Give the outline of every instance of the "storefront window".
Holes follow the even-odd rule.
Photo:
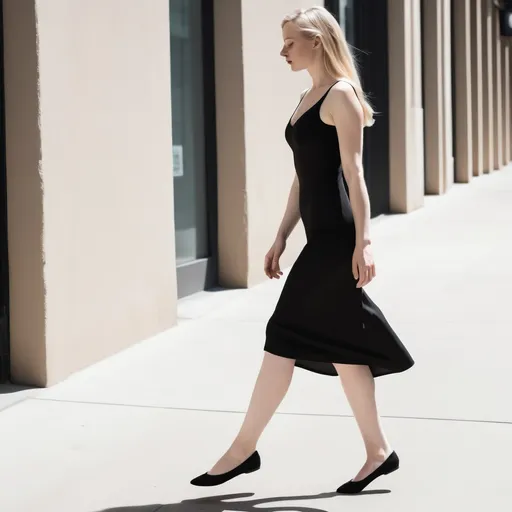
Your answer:
[[[354,34],[354,4],[355,0],[339,0],[339,21],[340,25],[344,32],[347,40],[351,45],[355,45]]]
[[[178,265],[208,257],[207,193],[206,188],[203,58],[202,1],[170,0],[171,60],[172,130],[174,185],[176,256]]]
[[[355,30],[354,15],[354,5],[356,0],[325,0],[325,6],[336,18],[345,34],[347,40],[350,45],[355,45],[354,28]]]

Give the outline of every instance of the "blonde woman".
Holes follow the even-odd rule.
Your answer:
[[[375,277],[370,234],[370,205],[362,167],[363,127],[373,125],[373,112],[363,93],[354,61],[344,36],[334,17],[322,6],[297,11],[284,19],[282,26],[284,44],[281,54],[293,71],[308,70],[313,85],[301,95],[300,101],[286,128],[285,137],[293,152],[296,171],[286,210],[275,240],[265,259],[264,270],[269,279],[279,279],[282,274],[279,263],[288,237],[301,218],[305,227],[307,243],[290,272],[275,310],[267,325],[264,358],[247,413],[239,433],[229,449],[210,471],[194,479],[191,484],[201,486],[219,485],[241,474],[254,472],[260,468],[260,458],[256,448],[258,440],[287,392],[295,366],[323,375],[339,376],[362,436],[366,451],[366,461],[354,478],[340,487],[337,492],[344,494],[359,493],[376,478],[399,469],[399,460],[383,432],[375,401],[375,377],[402,372],[413,366],[414,361],[380,311],[362,289]]]

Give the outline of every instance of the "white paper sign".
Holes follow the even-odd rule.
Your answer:
[[[183,156],[183,146],[179,145],[173,145],[173,177],[181,177],[184,175]]]

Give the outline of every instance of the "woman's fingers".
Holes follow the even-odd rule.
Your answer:
[[[365,266],[359,267],[360,278],[358,282],[357,287],[363,287],[370,283],[375,277],[376,276],[376,272],[375,265],[368,265],[370,266]]]
[[[370,271],[371,273],[370,267],[362,265],[358,267],[359,276],[359,280],[357,284],[357,288],[362,288],[370,282]]]
[[[272,266],[272,258],[270,254],[267,254],[264,261],[264,273],[265,273],[267,277],[271,278]]]
[[[363,266],[359,266],[358,264],[358,274],[359,278],[358,279],[357,288],[361,288],[364,286],[365,278],[365,271]]]
[[[275,257],[274,258],[272,264],[272,269],[273,277],[279,279],[280,275],[282,275],[279,264],[279,259]]]
[[[352,265],[352,270],[355,281],[356,280],[359,278],[358,265],[358,264],[355,258],[353,258]]]

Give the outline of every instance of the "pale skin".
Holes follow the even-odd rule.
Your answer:
[[[320,117],[324,123],[336,127],[343,170],[349,189],[356,231],[356,242],[353,255],[352,268],[357,287],[365,287],[375,276],[375,268],[370,243],[370,204],[362,166],[364,116],[360,101],[353,89],[347,82],[341,81],[331,89],[320,109]],[[229,471],[248,458],[256,449],[259,438],[285,396],[292,379],[295,361],[265,353],[246,416],[239,432],[230,448],[208,473],[215,475]],[[366,452],[366,461],[353,480],[362,480],[376,469],[393,451],[385,436],[377,410],[374,379],[368,366],[358,365],[334,364],[362,436]],[[292,125],[321,98],[328,88],[341,77],[330,76],[324,66],[321,39],[307,37],[292,21],[283,26],[283,46],[281,53],[293,71],[307,70],[312,80],[312,87],[303,95],[302,100],[291,121]],[[296,176],[291,187],[285,212],[274,242],[265,258],[264,272],[271,279],[279,279],[282,275],[279,260],[286,247],[286,241],[300,220],[299,201],[299,183]]]

